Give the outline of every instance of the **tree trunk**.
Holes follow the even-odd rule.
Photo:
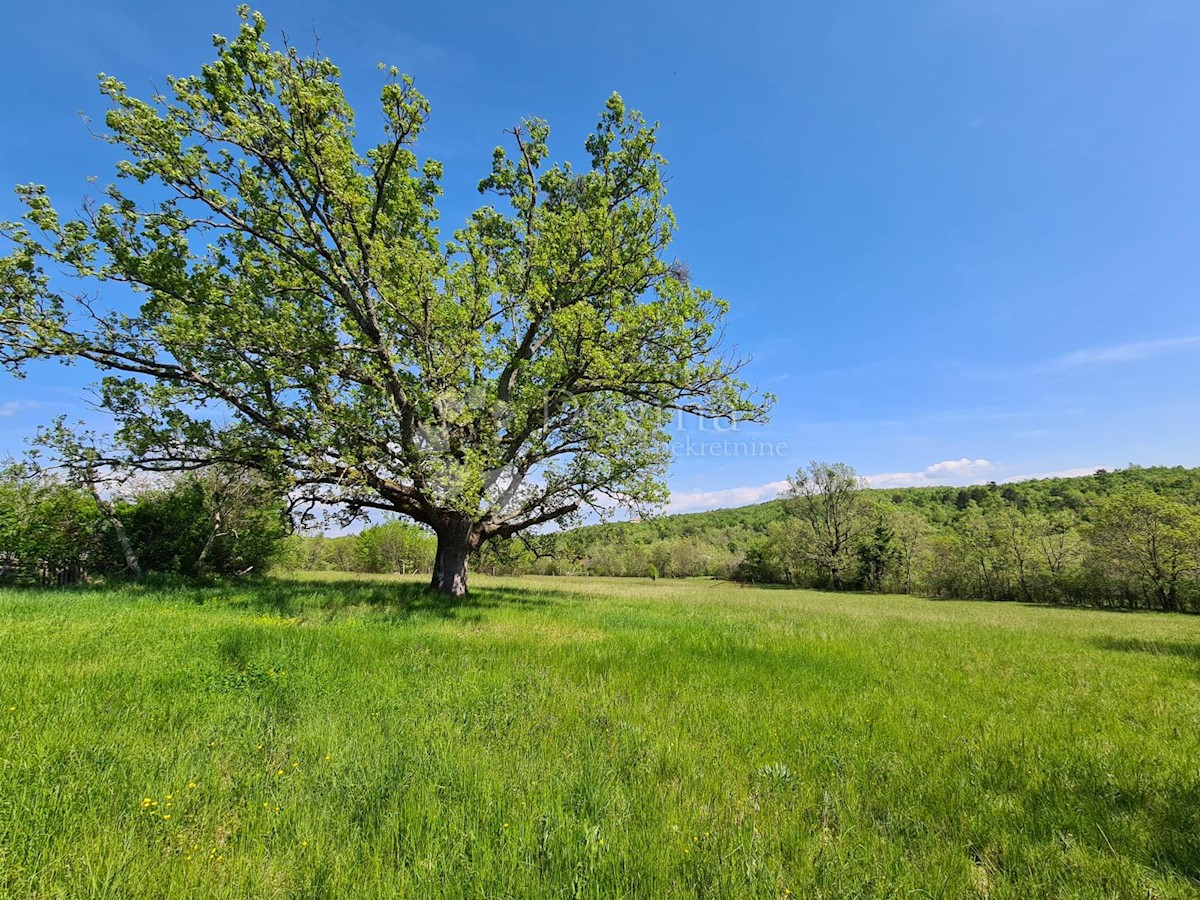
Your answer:
[[[220,536],[219,531],[221,526],[222,518],[219,508],[214,517],[211,527],[195,563],[195,571],[198,576],[204,574],[207,557],[217,537]]]
[[[142,574],[138,558],[130,540],[119,518],[114,514],[110,520],[122,549],[127,567],[135,579],[140,579]]]
[[[122,522],[116,512],[114,505],[101,495],[92,471],[88,469],[85,474],[89,490],[99,510],[113,528],[123,553],[127,568],[136,579],[141,579],[141,570],[138,558]]]
[[[431,589],[453,597],[461,597],[467,594],[468,557],[479,546],[479,536],[470,519],[454,519],[436,530],[437,546],[432,575]]]
[[[839,567],[835,565],[830,567],[830,577],[831,589],[835,591],[842,591],[842,585]]]

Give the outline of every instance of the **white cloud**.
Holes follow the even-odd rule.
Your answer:
[[[962,484],[989,480],[996,467],[985,458],[973,459],[965,458],[941,461],[916,472],[893,472],[867,475],[863,477],[872,488],[883,488],[934,485],[943,484]]]
[[[1200,344],[1200,335],[1187,337],[1131,342],[1103,347],[1085,349],[1066,354],[1051,361],[1045,368],[1057,370],[1069,369],[1090,365],[1133,362],[1166,352]]]
[[[870,487],[879,488],[947,484],[962,484],[990,480],[995,466],[986,459],[965,458],[938,462],[919,472],[882,473],[863,477]],[[764,484],[709,491],[674,492],[662,514],[676,514],[745,506],[774,499],[789,487],[785,479]]]
[[[21,411],[41,408],[44,405],[35,401],[9,401],[0,404],[0,417],[9,418]]]
[[[983,458],[972,460],[966,457],[956,460],[948,460],[936,463],[926,468],[925,473],[932,477],[959,477],[989,470],[993,468],[992,463]]]
[[[1108,468],[1097,465],[1071,468],[1067,469],[1045,472],[1012,476],[1004,478],[1003,483],[1010,483],[1029,480],[1060,478],[1071,478],[1091,475],[1101,468]]]
[[[763,485],[739,487],[713,491],[696,491],[673,493],[669,502],[663,510],[664,514],[675,514],[749,505],[773,499],[789,485],[785,479],[768,483]]]

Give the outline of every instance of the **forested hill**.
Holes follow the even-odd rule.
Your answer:
[[[932,526],[953,524],[972,504],[983,505],[991,501],[1005,501],[1023,510],[1030,509],[1045,513],[1068,510],[1084,515],[1092,501],[1129,488],[1146,488],[1162,496],[1192,504],[1200,504],[1200,467],[1132,467],[1112,471],[1101,469],[1091,475],[1063,478],[1035,479],[1010,483],[991,483],[961,487],[943,486],[871,489],[867,491],[877,502],[910,507],[923,513]],[[578,527],[559,535],[556,544],[560,551],[573,550],[584,552],[607,543],[644,544],[681,538],[702,538],[723,546],[732,541],[743,548],[747,540],[766,533],[772,523],[785,518],[784,506],[779,499],[752,505],[693,513],[667,515],[641,521],[609,523]]]
[[[658,517],[650,520],[585,526],[547,537],[552,557],[541,561],[541,568],[562,571],[587,571],[595,574],[680,576],[702,574],[731,577],[748,562],[778,557],[787,515],[783,501],[775,500],[744,507]],[[1056,529],[1083,534],[1103,499],[1127,493],[1146,492],[1200,509],[1200,468],[1131,466],[1117,471],[1100,470],[1088,476],[1031,480],[1016,483],[876,489],[867,491],[873,507],[904,516],[906,510],[921,521],[926,538],[962,533],[969,515],[992,520],[996,510],[1018,511],[1031,522],[1052,520]],[[757,575],[772,581],[786,566],[764,566]]]

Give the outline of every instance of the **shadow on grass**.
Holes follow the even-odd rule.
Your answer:
[[[1127,638],[1100,637],[1093,642],[1101,649],[1124,652],[1139,652],[1153,655],[1177,657],[1200,663],[1200,644],[1177,641],[1167,641]]]
[[[51,596],[59,598],[107,595],[134,602],[170,601],[198,605],[214,604],[261,614],[334,619],[341,613],[369,612],[373,621],[403,621],[418,615],[478,622],[486,610],[505,608],[530,610],[587,601],[587,594],[557,587],[528,588],[509,585],[474,586],[466,597],[455,598],[433,591],[424,582],[394,579],[388,576],[340,577],[269,576],[240,579],[199,579],[153,574],[138,581],[117,579],[62,587],[6,586],[0,589],[42,600]]]
[[[1200,878],[1200,780],[1193,777],[1172,777],[1165,772],[1141,771],[1136,766],[1122,767],[1114,774],[1112,762],[1083,752],[1068,758],[1057,758],[1054,767],[1035,774],[1043,762],[1031,760],[1027,755],[1006,753],[987,761],[979,790],[985,795],[1015,798],[1021,814],[1004,827],[1024,831],[1023,838],[1036,841],[1060,833],[1053,819],[1065,815],[1075,818],[1075,837],[1100,855],[1114,854],[1159,873],[1173,872],[1196,886]],[[1013,878],[1022,878],[1020,870],[1012,872]],[[989,839],[981,836],[979,843],[986,846]],[[995,823],[984,823],[985,832]],[[997,848],[1003,860],[1004,848]]]
[[[221,603],[232,608],[283,616],[325,616],[331,618],[350,610],[369,611],[376,620],[404,620],[418,615],[477,621],[485,610],[502,608],[535,609],[570,602],[576,596],[566,591],[529,589],[507,586],[474,588],[467,596],[456,598],[436,592],[419,582],[378,579],[294,579],[281,577],[220,584],[174,586],[171,593],[181,593],[198,604]],[[147,587],[147,594],[161,593],[161,588]]]
[[[1050,600],[1038,601],[1009,598],[961,597],[914,594],[894,595],[940,603],[984,604],[998,606],[1008,606],[1031,609],[1077,612],[1082,614],[1115,613],[1124,615],[1152,617],[1160,616],[1197,615],[1194,611],[1171,611],[1139,607],[1110,605],[1099,603],[1091,604]]]

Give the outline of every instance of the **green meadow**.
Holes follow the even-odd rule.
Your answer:
[[[735,586],[720,582],[476,577],[470,597],[451,602],[408,580],[334,577],[229,585],[0,592],[0,896],[16,898],[753,897],[1194,897],[1200,895],[1200,618]]]

